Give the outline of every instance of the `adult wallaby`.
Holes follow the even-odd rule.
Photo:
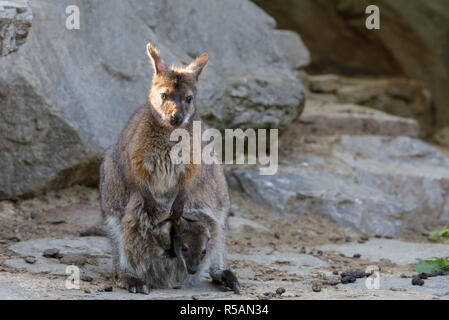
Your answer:
[[[131,292],[147,293],[151,287],[168,287],[184,283],[194,283],[204,271],[208,270],[213,280],[221,283],[238,293],[239,284],[235,276],[226,268],[225,257],[225,223],[229,210],[229,198],[227,185],[221,167],[215,164],[175,164],[170,157],[170,151],[177,142],[170,141],[170,135],[176,128],[184,128],[192,137],[193,131],[193,121],[200,121],[195,105],[198,78],[209,58],[205,52],[183,69],[165,65],[156,49],[148,43],[147,51],[154,68],[154,75],[146,104],[134,113],[123,130],[117,143],[106,151],[100,170],[100,184],[101,206],[107,233],[113,245],[114,277],[119,283]],[[167,253],[166,235],[172,224],[163,222],[170,216],[172,221],[178,222],[184,211],[189,212],[207,223],[207,229],[210,234],[209,249],[194,275],[188,274],[183,254],[171,259]],[[176,230],[182,230],[178,224]]]

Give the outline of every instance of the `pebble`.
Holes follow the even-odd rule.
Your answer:
[[[424,285],[424,280],[422,280],[419,276],[415,276],[412,280],[412,285],[417,285],[421,286]]]
[[[360,258],[361,256],[361,254],[357,254],[359,253],[355,254],[354,253],[353,258]]]
[[[282,287],[278,287],[280,288],[276,289],[276,294],[281,295],[286,292],[286,289]]]
[[[418,275],[420,279],[428,279],[428,274],[423,272],[424,273],[421,273]]]
[[[340,273],[336,270],[335,269],[332,273],[334,274],[332,275],[337,275]]]
[[[342,279],[344,277],[346,277],[363,278],[370,275],[362,271],[358,271],[348,270],[349,271],[342,272],[341,275]]]
[[[105,286],[103,290],[103,291],[108,292],[112,292],[113,291],[113,287],[111,286]]]
[[[316,283],[312,285],[312,290],[315,292],[320,292],[321,290],[321,285]]]
[[[341,283],[346,284],[348,283],[352,283],[356,281],[356,278],[352,276],[345,276],[341,278]]]
[[[34,264],[36,262],[36,258],[33,256],[28,256],[26,257],[25,258],[25,262],[29,263],[30,264]]]
[[[82,281],[88,282],[92,282],[93,280],[93,278],[91,276],[87,275],[82,275],[81,278]]]
[[[389,289],[392,291],[399,291],[404,292],[408,290],[404,288],[399,288],[393,287]]]
[[[58,249],[54,249],[48,249],[43,252],[43,256],[47,258],[58,258],[58,259],[62,257]]]

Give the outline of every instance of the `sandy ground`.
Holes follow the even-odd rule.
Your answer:
[[[315,214],[307,213],[301,216],[292,216],[269,212],[253,203],[237,192],[231,192],[232,204],[231,216],[247,219],[267,227],[272,233],[256,232],[231,232],[227,240],[230,267],[235,270],[241,279],[243,293],[240,297],[226,292],[217,287],[208,288],[204,291],[175,290],[163,291],[152,298],[235,299],[439,299],[435,295],[392,287],[385,290],[370,290],[342,285],[329,285],[340,276],[333,274],[349,270],[364,270],[374,263],[361,257],[347,256],[333,250],[325,251],[316,248],[322,245],[331,244],[362,244],[373,239],[377,239],[375,235],[363,234],[336,224]],[[4,261],[16,255],[7,248],[17,242],[49,237],[79,236],[81,232],[100,222],[98,190],[78,186],[58,191],[53,191],[35,198],[17,201],[0,201],[0,266],[0,283],[17,285],[17,291],[26,290],[22,297],[30,298],[78,299],[92,298],[95,293],[97,298],[111,298],[128,299],[141,298],[123,291],[118,291],[115,296],[100,295],[106,286],[113,285],[106,274],[101,280],[87,281],[83,282],[82,293],[88,295],[65,294],[63,277],[46,274],[32,274],[3,265]],[[413,264],[398,265],[386,259],[374,262],[380,268],[383,277],[411,277]],[[254,254],[265,257],[298,254],[302,257],[313,259],[312,264],[302,267],[292,265],[290,260],[281,258],[273,259],[265,263],[234,257],[247,257]],[[424,235],[413,235],[403,240],[418,243],[429,243]],[[286,292],[281,295],[275,293],[278,288],[284,288]],[[313,261],[321,262],[315,266]],[[290,272],[296,268],[298,272]]]

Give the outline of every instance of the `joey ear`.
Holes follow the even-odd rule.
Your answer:
[[[175,223],[175,229],[178,233],[181,232],[185,231],[185,230],[187,227],[187,222],[182,216],[176,220]]]
[[[172,226],[172,222],[167,220],[164,221],[158,224],[157,228],[159,233],[162,234],[169,234],[171,230]]]
[[[188,69],[196,74],[196,77],[198,77],[202,71],[205,65],[207,64],[208,60],[208,54],[206,53],[202,53],[201,55],[196,58],[191,62],[187,68]]]
[[[167,67],[166,66],[160,57],[159,51],[149,43],[148,43],[146,49],[147,47],[147,53],[151,61],[152,61],[155,72],[155,74],[159,74],[165,70],[166,70]]]

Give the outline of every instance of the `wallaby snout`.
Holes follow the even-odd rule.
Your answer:
[[[184,118],[184,114],[180,111],[173,111],[170,117],[170,124],[175,127],[180,125],[183,122]]]

